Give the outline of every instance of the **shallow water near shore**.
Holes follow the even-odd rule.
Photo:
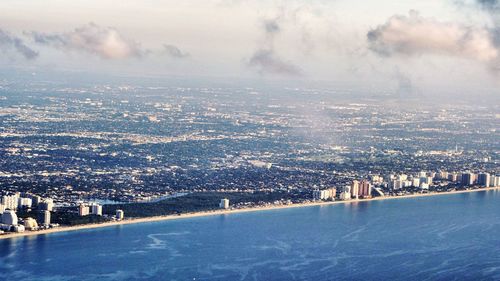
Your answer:
[[[385,200],[240,213],[117,226],[0,240],[0,277],[7,280],[238,280],[334,280],[360,279],[381,280],[388,279],[411,280],[433,279],[438,280],[500,280],[500,190],[478,192],[393,200]]]

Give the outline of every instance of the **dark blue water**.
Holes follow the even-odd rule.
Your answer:
[[[402,199],[245,213],[140,224],[5,240],[0,240],[0,280],[395,280],[500,280],[500,191],[474,193],[437,196],[424,198]]]

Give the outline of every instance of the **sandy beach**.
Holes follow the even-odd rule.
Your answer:
[[[276,205],[252,207],[239,209],[217,210],[183,214],[177,215],[171,215],[140,218],[132,218],[119,221],[114,221],[96,224],[90,224],[74,226],[65,226],[43,230],[35,231],[27,231],[20,233],[11,233],[0,235],[0,239],[6,239],[23,237],[28,236],[41,235],[53,233],[75,231],[81,230],[132,224],[181,219],[219,215],[226,215],[238,213],[263,211],[268,210],[273,210],[326,205],[341,204],[356,204],[362,202],[366,202],[386,200],[403,199],[432,196],[449,195],[454,194],[476,192],[481,192],[500,189],[500,187],[492,187],[488,188],[485,188],[447,192],[414,194],[410,195],[397,196],[377,197],[370,199],[364,199],[344,201],[318,202],[303,203],[286,205]]]

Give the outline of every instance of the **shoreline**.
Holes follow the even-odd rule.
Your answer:
[[[182,219],[201,217],[232,214],[252,212],[272,210],[318,206],[340,204],[349,204],[365,202],[378,201],[396,199],[405,199],[423,197],[478,192],[496,190],[500,189],[500,187],[489,187],[487,188],[483,188],[445,192],[424,193],[398,196],[389,196],[377,197],[369,199],[364,199],[341,201],[335,201],[315,202],[301,203],[286,205],[276,205],[251,207],[238,209],[218,210],[206,211],[173,215],[156,216],[152,217],[134,218],[117,221],[106,222],[97,224],[90,224],[71,226],[65,226],[43,230],[35,231],[27,231],[19,233],[11,233],[0,235],[0,240],[17,238],[63,232],[79,231],[80,230],[100,228],[124,225]]]

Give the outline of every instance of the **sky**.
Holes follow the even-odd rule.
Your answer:
[[[229,79],[253,79],[297,84],[318,81],[330,85],[364,86],[373,90],[386,89],[406,95],[461,97],[499,97],[500,82],[500,0],[422,0],[418,1],[322,0],[185,0],[181,1],[159,0],[22,0],[1,0],[0,5],[0,68],[3,72],[18,71],[32,75],[43,73],[88,73],[125,76],[150,77],[171,77]]]

